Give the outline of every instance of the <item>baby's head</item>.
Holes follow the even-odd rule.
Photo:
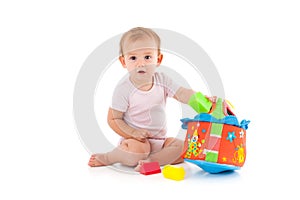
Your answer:
[[[158,35],[154,31],[150,29],[141,27],[137,27],[125,32],[120,41],[120,55],[119,59],[123,67],[127,69],[130,73],[131,77],[138,78],[145,80],[147,79],[152,80],[152,76],[154,75],[156,69],[160,64],[162,60],[163,56],[160,51],[160,39]]]
[[[120,41],[120,56],[124,56],[127,53],[131,51],[136,50],[140,48],[152,48],[157,50],[158,56],[160,53],[160,42],[161,44],[160,38],[154,31],[148,28],[138,27],[131,29],[125,33],[123,35]],[[143,46],[139,45],[138,46],[134,45],[139,41],[140,43],[143,42]]]

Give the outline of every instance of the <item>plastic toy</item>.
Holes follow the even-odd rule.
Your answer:
[[[158,162],[148,162],[144,163],[141,165],[140,172],[142,174],[147,175],[159,173],[161,172],[160,166]]]
[[[165,165],[162,171],[163,176],[168,179],[177,180],[175,181],[183,180],[185,175],[185,171],[183,167],[179,167],[170,165],[166,165],[166,167]]]
[[[196,164],[205,171],[211,173],[219,173],[225,171],[235,170],[239,169],[244,165],[246,157],[246,131],[250,122],[246,120],[241,120],[240,124],[227,103],[228,101],[219,98],[213,100],[211,110],[207,113],[200,113],[192,119],[187,118],[181,119],[183,129],[187,129],[184,147],[184,151],[182,157],[187,161]]]
[[[190,97],[188,104],[198,113],[202,113],[202,112],[206,113],[210,111],[212,104],[213,103],[200,92],[198,92],[194,94]]]

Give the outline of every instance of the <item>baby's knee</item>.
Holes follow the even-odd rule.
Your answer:
[[[144,141],[146,142],[141,142],[137,140],[133,139],[126,139],[121,143],[120,147],[124,150],[135,153],[139,153],[144,154],[142,153],[149,154],[151,149],[150,148],[150,144],[148,140]]]
[[[168,138],[166,141],[164,146],[175,146],[181,148],[185,147],[184,146],[184,141],[177,138]]]
[[[177,139],[176,142],[175,142],[178,147],[183,148],[184,146],[184,141],[183,141],[179,139]]]
[[[120,144],[120,148],[125,151],[129,153],[128,158],[122,161],[122,164],[129,166],[136,166],[140,160],[146,160],[150,152],[150,144],[147,140],[145,143],[143,143],[134,139],[126,139]]]

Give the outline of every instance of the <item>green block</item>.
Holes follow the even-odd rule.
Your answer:
[[[200,92],[198,92],[194,94],[190,97],[188,104],[198,113],[206,113],[210,111],[212,104],[213,103]]]
[[[221,136],[222,134],[222,132],[224,124],[212,123],[210,133],[210,135],[214,135]]]
[[[223,119],[225,116],[223,110],[223,100],[222,98],[218,98],[216,104],[215,108],[211,114],[211,115],[217,119]]]
[[[214,162],[215,164],[218,160],[218,153],[212,152],[206,152],[206,156],[205,160],[209,162]]]

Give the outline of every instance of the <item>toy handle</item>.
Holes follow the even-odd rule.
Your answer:
[[[235,115],[232,110],[231,107],[233,107],[231,103],[227,100],[226,99],[218,98],[215,96],[211,97],[206,97],[212,102],[212,106],[211,109],[208,113],[215,117],[215,118],[220,119],[224,118],[226,116],[231,115]]]

